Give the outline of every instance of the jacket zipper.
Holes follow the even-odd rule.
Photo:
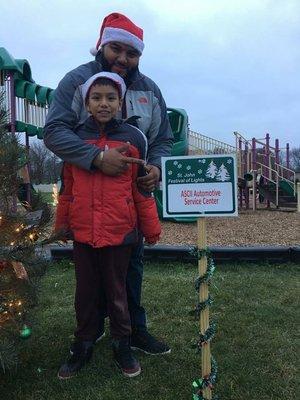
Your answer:
[[[100,177],[99,175],[101,187],[101,206],[100,204],[101,210],[101,214],[103,217],[103,192],[104,194],[103,185],[104,181],[102,172],[100,170]],[[105,132],[103,131],[104,132],[100,132],[100,142],[101,140],[101,134],[103,138],[103,149],[105,149],[106,145],[106,141],[107,137]],[[100,242],[102,242],[101,245],[103,242],[103,237],[101,237]],[[102,144],[101,142],[101,146],[102,148]]]
[[[137,82],[144,79],[142,78],[144,77],[139,77],[139,78],[132,82],[131,83],[126,89],[124,96],[124,100],[122,106],[122,117],[123,119],[127,119],[128,115],[126,104],[126,96],[129,89]],[[132,111],[134,110],[132,101],[129,99],[130,106]]]
[[[100,179],[101,187],[102,188],[103,187],[103,183],[102,174],[100,173],[98,178],[97,174],[98,175],[96,172],[94,175],[93,173],[92,188],[92,239],[93,247],[96,247],[96,237],[95,233],[94,214],[94,208],[95,202],[94,204],[95,183],[95,179]],[[103,213],[103,190],[101,190],[101,206],[100,204],[101,209],[101,213]],[[104,139],[105,133],[100,131],[100,138],[99,140],[101,148],[101,135]]]

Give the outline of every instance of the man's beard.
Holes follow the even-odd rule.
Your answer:
[[[105,58],[102,52],[103,51],[99,51],[96,56],[96,61],[100,62],[102,66],[103,71],[107,71],[110,72],[111,70],[111,68],[109,64]]]
[[[111,68],[112,68],[114,64],[112,65],[109,64],[105,58],[103,52],[100,50],[97,55],[96,57],[96,61],[100,62],[102,66],[103,71],[106,71],[111,72]],[[123,78],[125,82],[126,86],[128,86],[132,81],[132,77],[138,69],[138,65],[135,67],[130,69]]]

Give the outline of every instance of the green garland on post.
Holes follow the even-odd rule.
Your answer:
[[[212,367],[211,372],[208,376],[202,379],[202,378],[195,380],[192,385],[195,391],[193,395],[193,400],[207,400],[207,399],[203,397],[202,392],[203,394],[203,389],[208,387],[213,388],[216,382],[217,378],[217,364],[214,358],[212,357],[211,359],[212,363]],[[217,396],[213,396],[213,400],[217,400],[218,398]]]
[[[199,291],[200,287],[201,284],[206,282],[207,283],[209,284],[210,283],[214,273],[215,269],[215,265],[212,258],[209,258],[209,260],[207,268],[207,272],[201,277],[200,276],[196,278],[195,283],[195,288],[197,292]]]
[[[200,259],[205,256],[208,256],[206,257],[211,258],[211,252],[208,248],[204,249],[198,249],[197,247],[193,246],[194,247],[189,247],[190,251],[189,252],[191,255],[192,256],[199,260]]]
[[[207,307],[211,306],[213,302],[213,300],[211,296],[209,296],[206,300],[202,302],[198,302],[198,303],[193,311],[196,315],[197,316],[199,317],[201,311],[202,311]]]
[[[210,284],[212,278],[215,271],[215,265],[211,256],[211,253],[209,249],[201,249],[201,250],[196,247],[191,249],[190,254],[199,260],[204,257],[208,257],[207,269],[206,273],[202,277],[198,276],[195,281],[195,290],[199,293],[200,288],[201,284],[205,283]],[[208,387],[213,389],[217,378],[217,364],[214,358],[211,357],[211,372],[208,377],[198,379],[193,382],[193,387],[195,391],[193,395],[193,400],[209,400],[203,396],[203,389]],[[199,351],[201,350],[203,345],[211,341],[215,334],[216,330],[216,324],[212,322],[208,327],[204,334],[199,333],[199,338],[197,342],[197,347]],[[202,302],[198,302],[195,308],[196,309],[191,312],[196,314],[199,318],[200,313],[207,307],[211,306],[213,302],[213,298],[209,295],[207,299]],[[212,400],[218,400],[218,396],[214,395]]]
[[[216,324],[214,323],[212,323],[205,332],[204,334],[199,333],[199,338],[197,342],[197,346],[200,351],[203,345],[204,344],[210,342],[213,338],[215,334],[216,330]]]

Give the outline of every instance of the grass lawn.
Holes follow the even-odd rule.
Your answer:
[[[93,360],[78,376],[68,381],[59,381],[56,376],[59,365],[65,359],[72,336],[74,322],[73,301],[74,283],[73,268],[67,263],[53,265],[44,279],[32,335],[25,343],[24,362],[16,374],[0,376],[1,383],[0,394],[1,399],[26,400],[147,400],[183,400],[192,398],[192,381],[200,375],[200,356],[192,346],[197,336],[198,322],[188,314],[195,304],[196,298],[193,282],[197,274],[197,266],[174,264],[147,264],[145,270],[144,301],[149,317],[149,327],[152,333],[166,340],[172,346],[172,354],[160,357],[138,354],[143,371],[140,376],[131,380],[122,376],[112,362],[108,336],[96,346]],[[296,284],[300,267],[294,264],[284,265],[245,265],[222,265],[216,271],[211,288],[215,301],[211,309],[213,318],[217,321],[218,331],[212,342],[212,352],[218,363],[219,372],[216,392],[221,400],[257,400],[274,399],[295,400],[299,394],[299,381],[296,374],[297,352],[300,343],[296,343],[299,308]]]

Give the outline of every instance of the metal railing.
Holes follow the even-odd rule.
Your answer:
[[[279,207],[279,186],[280,178],[278,172],[274,169],[259,162],[256,163],[259,168],[255,171],[257,173],[255,174],[260,174],[263,178],[272,183],[275,184],[275,188],[276,188],[275,192],[276,198],[275,203],[276,207]],[[267,173],[263,172],[267,170]]]
[[[236,153],[236,148],[233,146],[201,134],[193,131],[189,130],[188,136],[189,142],[189,147],[190,153],[197,154],[221,154],[225,153],[228,154],[232,153]]]
[[[276,163],[275,162],[275,167],[281,180],[283,180],[287,182],[291,187],[293,189],[294,195],[295,197],[296,195],[296,190],[297,192],[296,185],[296,176],[295,171],[292,170],[280,164]]]
[[[29,124],[41,129],[45,124],[46,116],[48,112],[49,104],[42,105],[37,102],[37,100],[31,101],[25,98],[14,96],[15,112],[15,117],[16,121],[26,124]],[[11,91],[10,76],[4,74],[1,78],[1,82],[2,84],[1,88],[4,93],[4,97],[5,99],[4,104],[5,108],[9,113],[11,102]],[[10,122],[12,120],[9,118]]]
[[[16,120],[24,123],[36,126],[36,127],[41,128],[45,125],[46,116],[48,111],[48,106],[46,105],[41,106],[35,101],[31,101],[22,98],[16,97]]]

